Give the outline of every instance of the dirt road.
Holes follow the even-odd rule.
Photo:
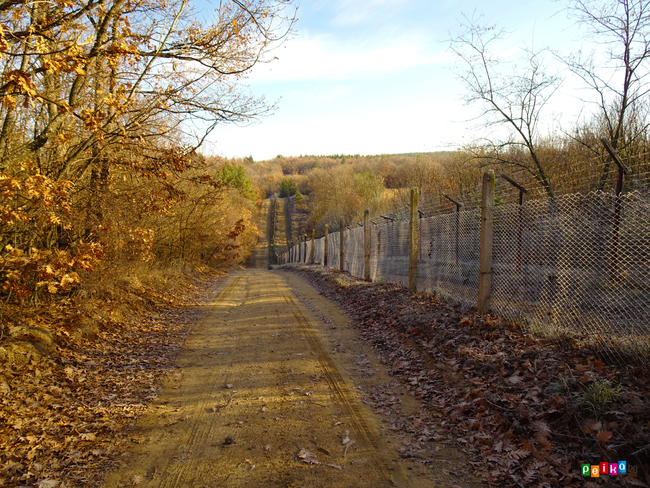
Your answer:
[[[108,488],[137,485],[145,488],[200,487],[432,487],[443,479],[449,484],[449,474],[442,473],[446,460],[459,461],[448,452],[433,478],[431,467],[402,459],[398,450],[404,441],[404,435],[384,426],[378,416],[362,403],[361,395],[376,386],[388,389],[404,415],[418,411],[420,404],[388,376],[372,350],[359,341],[347,326],[349,319],[296,274],[267,270],[267,239],[262,238],[253,258],[253,268],[238,272],[225,282],[186,342],[175,371],[167,376],[160,395],[134,429],[129,459],[122,468],[109,474],[104,485]],[[259,221],[262,229],[269,201],[260,210]],[[388,410],[388,415],[395,415],[397,410]]]
[[[105,487],[138,484],[143,487],[272,487],[418,486],[401,474],[396,454],[379,435],[371,413],[359,400],[336,355],[331,354],[327,333],[344,327],[347,319],[295,275],[248,269],[233,277],[220,292],[186,343],[176,371],[168,377],[159,398],[133,433],[134,448],[128,465],[108,478]],[[309,291],[311,301],[320,298],[322,303],[311,305],[330,313],[326,321],[319,321],[295,297],[291,286]]]

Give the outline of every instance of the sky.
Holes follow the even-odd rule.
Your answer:
[[[450,150],[477,138],[480,107],[463,103],[465,88],[457,76],[459,72],[457,57],[449,48],[449,39],[458,34],[464,16],[481,16],[481,23],[498,25],[509,32],[508,40],[501,45],[502,57],[517,56],[523,47],[550,48],[562,51],[580,42],[580,33],[564,9],[567,3],[560,0],[304,0],[299,3],[296,33],[274,52],[275,62],[257,65],[245,81],[251,93],[277,105],[274,113],[244,126],[220,126],[210,135],[203,152],[231,158],[252,156],[256,161],[282,156],[346,154],[371,155]],[[547,121],[575,117],[582,104],[567,89],[555,96],[555,105],[547,107]]]

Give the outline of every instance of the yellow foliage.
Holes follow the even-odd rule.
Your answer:
[[[5,4],[0,25],[0,51],[4,51],[0,109],[4,123],[0,144],[0,245],[11,244],[0,250],[0,299],[3,303],[77,291],[102,262],[107,267],[178,260],[215,265],[242,261],[253,246],[258,232],[251,218],[255,194],[244,197],[224,186],[190,151],[195,142],[185,132],[185,118],[199,112],[210,123],[225,120],[245,121],[265,108],[262,101],[246,99],[235,82],[269,50],[279,19],[288,5],[284,0],[227,2],[214,23],[198,22],[182,5],[147,2],[111,12],[106,3],[53,0],[25,8],[24,3]],[[148,12],[131,25],[129,16],[142,7]],[[159,63],[153,58],[164,53],[166,63]],[[167,62],[176,64],[176,71],[166,71]]]
[[[18,69],[9,72],[6,76],[8,82],[13,88],[15,93],[19,93],[24,94],[28,96],[35,96],[36,92],[35,88],[30,76],[23,71]]]

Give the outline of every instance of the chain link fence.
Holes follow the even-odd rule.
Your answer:
[[[340,269],[340,232],[336,232],[328,235],[328,266],[336,269]],[[324,263],[323,261],[319,261],[319,263]]]
[[[549,337],[565,338],[602,348],[620,362],[640,361],[647,364],[650,345],[650,193],[634,191],[617,196],[613,193],[595,191],[531,200],[522,204],[497,202],[494,208],[494,227],[491,305],[495,313],[518,323],[530,332]],[[476,306],[478,290],[481,211],[475,195],[458,211],[419,218],[418,271],[418,290],[434,293],[439,299],[456,301],[467,307]],[[409,278],[409,229],[408,212],[403,209],[390,218],[384,217],[370,226],[370,277],[372,281],[407,285]],[[364,277],[364,228],[356,225],[344,231],[344,270],[357,277]],[[327,258],[329,267],[340,269],[340,233],[336,232],[328,235]],[[314,241],[314,264],[324,264],[325,244],[322,238]],[[302,244],[301,261],[309,264],[311,256],[311,240]],[[506,181],[497,181],[495,194],[511,191]]]
[[[618,197],[613,190],[603,191],[598,188],[613,188],[616,184],[616,170],[604,171],[605,165],[594,161],[567,163],[565,177],[553,182],[552,192],[524,170],[513,170],[496,178],[494,192],[494,216],[492,258],[491,311],[515,322],[531,333],[598,347],[617,362],[650,364],[650,153],[623,160],[632,171],[625,181],[625,192]],[[477,306],[481,239],[481,186],[465,188],[460,194],[450,196],[439,191],[421,195],[418,210],[417,289],[435,294],[438,299],[459,302],[467,308]],[[409,286],[410,207],[405,189],[394,200],[398,203],[389,215],[374,216],[371,220],[369,246],[370,280]],[[354,276],[363,278],[365,261],[364,227],[358,224],[343,230],[344,269]],[[327,238],[327,266],[340,269],[340,232],[333,232]],[[311,240],[296,246],[282,257],[283,262],[311,262]],[[314,264],[325,264],[325,238],[314,240]]]
[[[650,199],[637,191],[616,197],[613,193],[591,192],[585,195],[577,194],[527,202],[523,205],[503,205],[495,208],[492,302],[493,309],[501,315],[525,324],[532,333],[561,337],[568,335],[574,339],[603,347],[623,361],[628,353],[647,361],[650,344]]]

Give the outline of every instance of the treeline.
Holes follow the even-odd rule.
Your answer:
[[[338,229],[342,226],[346,227],[360,219],[365,209],[369,209],[374,215],[389,210],[398,203],[401,189],[415,187],[427,192],[434,188],[454,189],[476,185],[476,169],[466,164],[468,154],[458,151],[417,155],[339,156],[321,156],[277,157],[271,160],[252,163],[248,161],[237,161],[245,166],[249,176],[269,196],[275,194],[282,197],[297,194],[309,195],[309,231],[313,228],[322,233],[326,224],[332,229]]]
[[[302,231],[323,233],[326,223],[333,231],[361,220],[366,208],[374,215],[391,213],[395,208],[404,206],[408,200],[408,189],[415,188],[427,199],[437,198],[444,194],[465,202],[478,197],[478,184],[484,171],[491,168],[498,174],[505,174],[528,189],[526,199],[561,195],[569,193],[596,191],[614,191],[618,169],[611,161],[600,139],[608,135],[595,124],[583,126],[569,134],[561,134],[536,141],[537,156],[542,160],[547,186],[540,182],[537,174],[530,170],[531,157],[525,148],[513,145],[496,149],[485,146],[468,146],[458,151],[407,155],[351,156],[319,156],[277,157],[271,160],[257,162],[243,161],[249,176],[268,195],[290,196],[298,192],[309,196],[309,226]],[[641,134],[637,133],[633,144],[628,144],[618,152],[631,172],[626,178],[626,190],[650,191],[650,133],[646,130]],[[512,203],[517,201],[512,195],[518,191],[513,187],[511,194],[497,194],[497,203]],[[450,212],[456,207],[450,201],[440,198]]]
[[[120,270],[124,274],[140,268],[173,263],[220,266],[245,260],[259,232],[250,218],[261,195],[250,183],[245,170],[220,159],[200,157],[195,150],[217,124],[247,120],[267,110],[263,100],[253,99],[238,82],[292,27],[294,19],[290,0],[243,0],[218,2],[214,11],[200,13],[189,1],[111,0],[26,2],[21,0],[2,3],[0,37],[0,216],[0,314],[3,319],[18,319],[10,308],[71,297],[83,288],[82,282],[100,281],[106,272]]]
[[[370,173],[379,177],[383,182],[385,187],[391,189],[401,188],[414,184],[420,184],[433,176],[424,169],[439,166],[446,168],[458,167],[461,162],[458,158],[466,156],[458,152],[441,152],[418,155],[404,155],[348,156],[344,155],[324,156],[277,157],[267,161],[253,162],[246,160],[232,160],[236,164],[243,164],[252,180],[265,191],[267,196],[280,192],[282,183],[290,179],[302,193],[310,194],[311,189],[309,183],[311,174],[316,170],[329,172],[341,167],[350,167],[354,173]]]

